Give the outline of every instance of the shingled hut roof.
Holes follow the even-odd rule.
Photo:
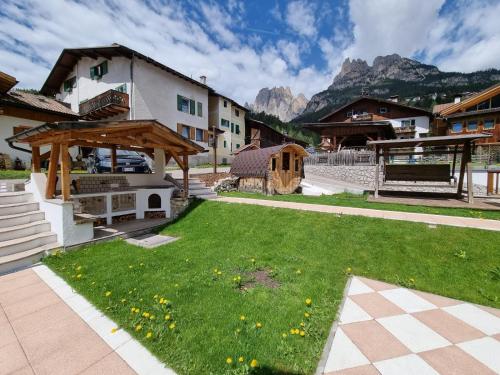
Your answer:
[[[255,150],[251,150],[239,153],[232,162],[230,173],[238,177],[266,177],[269,169],[269,164],[271,157],[287,147],[291,147],[293,148],[304,156],[308,155],[306,151],[299,145],[289,143],[291,144],[284,144]]]

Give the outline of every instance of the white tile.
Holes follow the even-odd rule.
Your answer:
[[[358,305],[349,298],[347,298],[342,308],[341,315],[340,314],[339,324],[345,324],[363,321],[374,319]]]
[[[451,343],[434,331],[412,316],[407,314],[399,315],[377,319],[378,322],[414,353],[430,350],[451,345]]]
[[[99,316],[105,316],[101,312],[92,306],[82,311],[77,312],[81,319],[88,323],[91,320]]]
[[[405,311],[405,312],[410,313],[434,309],[438,308],[437,307],[414,293],[407,289],[400,288],[388,290],[378,292],[387,299]]]
[[[72,308],[76,313],[80,315],[80,313],[90,308],[91,307],[93,307],[85,298],[78,294],[76,294],[71,297],[64,300],[64,302]]]
[[[440,375],[435,370],[420,357],[414,354],[404,356],[390,359],[378,362],[376,362],[373,364],[382,375]]]
[[[153,356],[140,344],[134,340],[130,340],[130,341],[116,349],[116,353],[135,371],[140,375],[175,375],[174,371],[166,367],[162,364]]]
[[[369,364],[370,362],[361,352],[357,347],[345,334],[340,327],[336,331],[324,371],[325,373],[358,366]]]
[[[491,337],[483,337],[485,338],[478,339],[457,344],[460,348],[497,373],[500,374],[500,342]]]
[[[97,316],[86,323],[114,350],[131,340],[132,338],[128,333],[121,329],[120,329],[114,333],[111,332],[113,328],[117,328],[117,324],[105,316]]]
[[[349,287],[348,294],[349,296],[354,295],[368,293],[374,292],[374,290],[365,284],[360,280],[356,277],[352,277],[350,285]]]
[[[488,335],[492,335],[500,333],[500,318],[497,317],[473,305],[467,303],[442,308],[447,312],[466,323]]]

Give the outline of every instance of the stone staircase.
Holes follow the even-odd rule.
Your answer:
[[[205,186],[205,184],[198,179],[194,178],[189,178],[189,196],[198,198],[203,199],[217,199],[217,194],[209,188]],[[182,186],[184,180],[180,179],[175,180]]]
[[[22,191],[9,191],[0,193],[0,275],[22,268],[26,267],[39,261],[46,251],[59,247],[56,234],[51,232],[50,223],[45,220],[45,214],[39,210],[39,204],[33,200],[32,194]]]

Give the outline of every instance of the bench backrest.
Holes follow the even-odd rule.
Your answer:
[[[450,174],[450,166],[447,164],[426,164],[404,165],[398,165],[393,164],[385,166],[385,180],[392,181],[430,181],[449,182],[451,177]]]

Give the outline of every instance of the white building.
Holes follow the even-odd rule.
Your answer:
[[[154,119],[208,149],[209,92],[213,91],[203,82],[198,81],[184,75],[142,54],[121,45],[115,44],[110,46],[72,49],[64,49],[49,75],[41,90],[44,95],[54,95],[63,102],[70,104],[72,110],[86,120],[107,119],[125,120]],[[208,153],[192,157],[194,163],[204,162],[208,161]]]

